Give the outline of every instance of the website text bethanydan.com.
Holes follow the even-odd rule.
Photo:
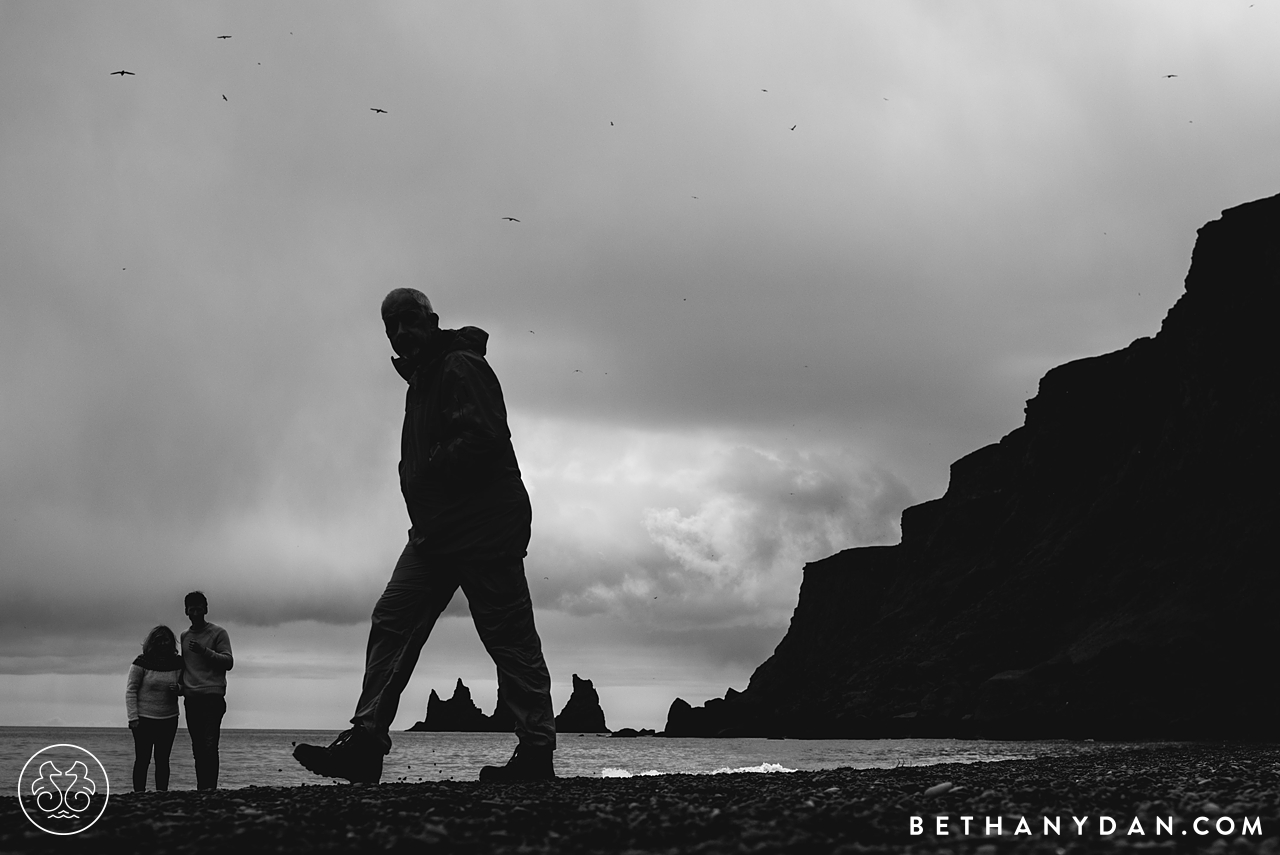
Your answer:
[[[909,832],[913,837],[928,833],[938,837],[949,836],[971,836],[1034,835],[1036,823],[1043,823],[1039,831],[1042,836],[1084,835],[1112,836],[1171,837],[1191,835],[1262,836],[1260,817],[1245,817],[1238,819],[1228,816],[1208,817],[1199,815],[1189,822],[1173,816],[1157,817],[1144,822],[1136,816],[1126,823],[1109,815],[1076,817],[1063,817],[1037,816],[1030,819],[1004,816],[992,817],[964,815],[958,816],[909,816]]]

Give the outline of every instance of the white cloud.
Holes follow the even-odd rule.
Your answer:
[[[516,418],[518,447],[535,506],[535,532],[528,562],[536,603],[573,614],[608,613],[637,625],[687,628],[695,626],[783,625],[793,607],[803,564],[851,546],[896,542],[899,513],[912,499],[903,482],[848,451],[825,449],[798,452],[779,436],[640,431],[524,417]]]

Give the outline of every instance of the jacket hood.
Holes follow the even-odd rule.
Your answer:
[[[488,333],[482,329],[472,326],[465,326],[456,330],[439,330],[430,347],[425,351],[412,358],[392,357],[393,365],[402,378],[408,382],[420,366],[433,362],[447,353],[458,351],[472,351],[483,357],[486,353]]]
[[[471,350],[482,356],[486,354],[488,333],[480,328],[472,326],[465,326],[457,330],[441,330],[444,341],[438,354],[462,350]]]

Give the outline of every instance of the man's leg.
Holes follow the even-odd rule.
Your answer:
[[[191,694],[186,697],[187,724],[192,746],[198,789],[217,789],[219,771],[218,745],[220,734],[220,725],[226,709],[224,696],[216,694]]]
[[[391,748],[389,729],[398,708],[399,700],[434,624],[458,587],[456,574],[442,563],[419,555],[411,546],[406,546],[387,585],[372,614],[362,691],[351,721],[354,727],[340,735],[327,748],[303,743],[296,746],[292,756],[314,774],[349,780],[354,783],[376,783],[381,779],[383,757]]]
[[[555,722],[550,691],[551,681],[534,623],[533,609],[521,558],[468,567],[460,571],[462,583],[480,638],[497,666],[499,694],[512,712],[521,749],[533,748],[546,756],[546,770],[550,771],[550,753],[556,745]]]
[[[399,700],[412,674],[424,645],[435,623],[459,586],[457,574],[438,559],[420,556],[412,546],[406,546],[382,595],[372,613],[362,691],[351,722],[372,734],[382,746],[384,755],[390,751],[389,729],[398,709]]]
[[[187,694],[184,698],[185,720],[189,736],[195,769],[198,789],[204,789],[203,782],[204,769],[205,732],[208,726],[205,711],[202,705],[200,696],[193,694]]]

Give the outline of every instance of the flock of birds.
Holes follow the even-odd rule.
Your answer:
[[[111,75],[126,76],[136,76],[134,72],[122,69],[110,73]],[[376,114],[388,114],[388,110],[378,107],[370,107],[369,109]],[[521,223],[520,219],[510,216],[504,216],[499,219],[513,223]],[[1174,73],[1160,75],[1165,79],[1176,79],[1179,75]],[[232,38],[232,34],[216,35],[217,39],[224,40]],[[793,125],[788,129],[793,132],[798,128],[798,123]],[[761,88],[761,93],[768,93],[769,89]],[[700,199],[696,194],[689,197],[695,200]],[[222,94],[223,101],[228,101],[227,96]],[[609,125],[614,128],[615,123],[610,120]],[[575,369],[575,373],[581,373],[581,369]],[[883,100],[889,100],[886,96]],[[530,334],[535,331],[529,330]]]
[[[134,72],[123,69],[109,73],[112,75],[126,76],[124,75],[135,76]],[[377,107],[371,107],[368,109],[377,114],[386,114],[390,111]],[[501,218],[502,220],[517,223],[522,222],[518,218],[506,216]],[[232,35],[219,35],[215,38],[223,40],[232,38]],[[793,124],[788,130],[795,131],[799,124]],[[224,101],[228,100],[226,94],[221,94]],[[767,93],[769,90],[763,88],[759,91]],[[611,127],[615,126],[615,122],[611,121],[609,123]],[[691,198],[697,200],[699,196],[691,196]],[[1177,75],[1166,75],[1169,77],[1174,77]]]
[[[134,72],[123,69],[109,73],[113,75],[126,76],[124,75],[135,76]],[[388,110],[377,107],[371,107],[368,109],[377,114],[387,114]],[[502,220],[514,223],[521,223],[520,219],[509,216],[503,216]],[[1168,79],[1177,78],[1178,74],[1163,74],[1162,77]],[[232,35],[219,35],[215,38],[223,40],[232,38]],[[794,132],[799,124],[793,124],[789,130]],[[760,92],[767,93],[768,89],[762,88]],[[693,200],[698,200],[699,196],[691,196]],[[224,93],[222,97],[224,101],[228,100]],[[609,122],[611,127],[615,126],[614,121]],[[887,101],[888,97],[883,99]]]

